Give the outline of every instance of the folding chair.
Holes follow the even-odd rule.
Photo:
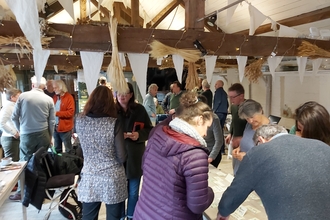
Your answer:
[[[71,174],[53,175],[54,168],[51,163],[49,155],[47,154],[46,156],[42,158],[44,164],[47,170],[47,172],[48,178],[46,183],[45,192],[49,200],[50,199],[51,200],[49,208],[46,214],[45,215],[44,220],[46,220],[49,218],[52,211],[59,206],[61,207],[69,213],[71,214],[72,218],[72,219],[77,220],[77,216],[69,209],[62,204],[64,200],[66,200],[72,190],[76,190],[75,189],[76,184],[75,180],[79,179],[74,177],[77,175],[73,173]],[[68,189],[66,195],[60,199],[62,192],[67,189]],[[56,192],[57,189],[60,192]]]

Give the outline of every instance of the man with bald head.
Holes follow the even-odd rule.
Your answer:
[[[213,110],[215,114],[219,117],[221,126],[223,129],[224,125],[228,111],[228,106],[227,93],[224,91],[223,87],[224,83],[222,80],[218,80],[215,84],[215,93],[213,103]]]

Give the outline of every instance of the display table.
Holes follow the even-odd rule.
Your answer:
[[[211,164],[209,167],[209,186],[213,189],[215,196],[213,203],[210,206],[204,213],[204,217],[210,220],[215,220],[217,215],[218,209],[218,205],[220,200],[223,193],[231,183],[234,177],[230,174],[225,173],[214,167]],[[254,192],[252,192],[242,205],[233,213],[231,214],[230,219],[247,220],[263,220],[268,219],[261,201],[258,195]]]
[[[27,162],[16,162],[11,165],[6,167],[0,171],[0,181],[2,181],[5,183],[3,187],[0,191],[0,206],[3,206],[2,205],[6,199],[8,199],[9,195],[10,195],[13,188],[20,179],[20,182],[21,186],[25,186],[25,172],[23,172],[27,164]],[[25,220],[27,219],[26,212],[26,207],[22,205],[22,209],[23,219]],[[23,199],[24,193],[24,187],[22,187],[21,192],[21,196]]]

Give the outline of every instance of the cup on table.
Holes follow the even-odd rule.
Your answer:
[[[6,166],[10,164],[11,164],[12,160],[12,157],[6,157],[1,159],[1,164],[2,166]]]

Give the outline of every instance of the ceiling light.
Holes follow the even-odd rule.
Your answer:
[[[215,14],[213,15],[211,15],[211,16],[207,18],[207,23],[208,25],[213,27],[214,25],[215,27],[215,23],[217,19],[217,15]]]

